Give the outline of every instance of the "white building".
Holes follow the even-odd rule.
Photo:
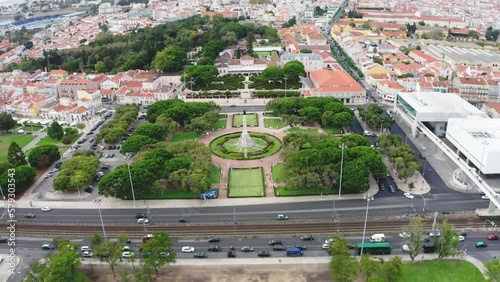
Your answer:
[[[281,63],[279,64],[282,66],[291,61],[296,60],[302,63],[304,66],[305,71],[308,72],[323,69],[323,59],[320,55],[312,53],[299,53],[295,54],[286,52],[280,58]]]
[[[484,174],[500,174],[500,145],[500,120],[487,118],[473,117],[475,118],[453,118],[448,120],[448,125],[446,137],[467,159],[467,161],[473,164]]]

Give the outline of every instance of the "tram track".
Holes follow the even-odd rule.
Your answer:
[[[364,220],[355,220],[341,221],[301,222],[295,221],[283,222],[247,223],[191,224],[153,225],[107,224],[105,227],[106,233],[111,236],[116,236],[121,234],[125,234],[132,237],[139,237],[143,236],[145,232],[150,233],[162,231],[168,232],[172,236],[196,236],[225,235],[246,236],[269,235],[285,234],[289,235],[300,234],[329,234],[333,233],[346,234],[358,234],[363,230]],[[67,236],[71,237],[82,236],[87,236],[102,232],[102,225],[92,225],[22,222],[17,222],[15,227],[17,236]],[[370,219],[366,227],[367,233],[394,233],[402,231],[409,221],[408,217],[400,219]],[[483,227],[484,220],[473,218],[450,218],[449,222],[455,226],[455,229],[475,229]],[[424,230],[428,230],[432,229],[433,220],[423,218]],[[7,228],[9,224],[1,223],[0,228]]]

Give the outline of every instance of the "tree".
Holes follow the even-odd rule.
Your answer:
[[[116,268],[119,262],[122,261],[122,249],[125,244],[125,241],[119,239],[115,241],[104,241],[92,248],[93,248],[93,252],[96,256],[101,258],[101,262],[103,260],[108,263],[116,280]]]
[[[418,217],[414,217],[410,219],[409,225],[404,229],[405,235],[403,239],[408,247],[409,251],[407,252],[410,257],[412,262],[413,262],[415,258],[419,255],[422,249],[424,243],[423,242],[422,234],[424,229],[422,219]]]
[[[22,192],[32,184],[36,176],[36,171],[30,166],[26,165],[22,165],[15,168],[15,174],[14,174],[8,170],[4,171],[0,176],[0,185],[4,192],[4,195],[7,195],[7,191],[10,186],[8,184],[12,184],[12,177],[15,181],[15,189],[16,193]]]
[[[500,281],[500,259],[494,258],[495,259],[485,262],[485,267],[486,269],[484,274],[487,278],[487,281],[489,282]]]
[[[458,254],[457,247],[459,243],[459,238],[455,235],[455,231],[454,226],[445,219],[442,223],[441,230],[441,236],[437,237],[434,237],[434,244],[436,251],[438,254],[438,259],[439,259],[451,256],[457,256]],[[435,228],[438,229],[438,227]]]
[[[283,115],[282,114],[281,118],[284,123],[290,125],[288,126],[293,127],[300,123],[300,120],[298,116],[294,115],[285,115],[287,114]]]
[[[203,117],[197,117],[192,119],[191,119],[190,123],[187,127],[187,128],[189,131],[193,131],[199,133],[205,132],[206,131],[212,127],[212,124]]]
[[[25,157],[24,153],[20,147],[16,142],[11,142],[8,152],[8,162],[15,166],[16,167],[22,165],[27,165],[26,157]]]
[[[299,111],[300,116],[302,117],[305,123],[309,123],[316,122],[321,120],[321,112],[318,108],[312,107],[305,107]]]
[[[144,149],[145,146],[157,143],[159,142],[158,140],[151,138],[147,136],[141,135],[134,133],[131,137],[124,142],[120,151],[122,154],[129,153],[136,153],[143,149]]]
[[[163,115],[160,115],[156,120],[155,124],[157,124],[163,126],[168,133],[172,133],[177,131],[180,127],[180,125],[171,118]]]
[[[1,112],[0,115],[0,130],[3,131],[7,131],[13,128],[17,123],[12,117],[12,115],[5,112]]]
[[[349,254],[349,250],[347,246],[347,239],[340,237],[336,237],[330,248],[331,252],[330,253],[333,257],[329,265],[334,281],[341,282],[349,282],[353,281],[357,279],[360,265],[358,261]]]
[[[181,71],[185,63],[186,59],[186,52],[180,49],[173,46],[169,46],[164,49],[156,54],[151,64],[151,69],[158,69],[165,72],[170,72]]]
[[[154,270],[157,276],[159,268],[170,263],[175,263],[175,252],[168,251],[172,247],[172,243],[168,233],[164,232],[156,232],[158,233],[153,233],[153,237],[148,240],[148,242],[142,244],[142,252],[144,265],[151,266]]]
[[[255,36],[254,38],[253,32],[249,32],[247,36],[246,53],[248,55],[252,57],[253,57],[253,45],[255,41]]]
[[[209,188],[210,188],[211,182],[209,178],[205,172],[204,174],[202,170],[196,169],[198,170],[195,170],[184,178],[182,182],[182,188],[187,191],[188,190],[196,194],[205,191]]]
[[[98,171],[100,163],[97,157],[93,156],[82,155],[80,156],[75,156],[70,159],[64,161],[62,165],[56,178],[54,179],[53,186],[55,190],[66,191],[80,191],[85,189],[87,185]]]
[[[33,167],[42,168],[50,166],[54,162],[60,159],[61,155],[59,149],[56,145],[40,145],[35,147],[29,152],[28,159],[29,164]]]
[[[212,65],[193,65],[195,66],[191,66],[185,71],[193,78],[198,80],[206,85],[206,87],[213,82],[213,80],[219,73],[216,67]]]
[[[56,121],[55,121],[48,127],[47,131],[47,135],[53,139],[55,139],[59,140],[63,137],[64,133],[62,126]]]
[[[299,77],[304,77],[306,73],[305,70],[304,65],[300,62],[296,60],[292,60],[292,61],[286,63],[283,67],[283,71],[286,77],[292,81],[295,81],[299,79]]]
[[[280,68],[276,66],[271,66],[269,67],[268,67],[261,73],[259,77],[263,80],[268,81],[275,83],[279,81],[283,81],[285,76],[283,69]]]
[[[146,136],[155,139],[159,141],[165,141],[166,136],[167,132],[165,128],[163,126],[149,123],[147,123],[142,125],[137,128],[134,134]]]
[[[397,256],[396,256],[389,260],[390,261],[384,263],[383,266],[386,277],[387,275],[387,280],[390,282],[395,281],[402,277],[403,275],[403,265],[401,257]]]
[[[351,126],[354,120],[354,116],[350,113],[346,112],[342,112],[334,115],[333,115],[331,124],[332,123],[334,126],[343,127],[347,127]]]
[[[381,263],[378,261],[372,260],[368,254],[364,254],[360,261],[361,266],[363,270],[364,270],[366,274],[366,278],[369,279],[374,274],[375,274],[380,271],[381,267]]]

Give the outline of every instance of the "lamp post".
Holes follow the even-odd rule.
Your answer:
[[[103,235],[106,242],[107,240],[107,236],[105,230],[104,222],[103,221],[102,214],[100,208],[100,204],[99,206],[101,199],[98,198],[94,200],[94,203],[97,204],[98,209],[101,223],[102,228],[103,232]]]
[[[132,178],[130,166],[130,165],[131,160],[130,162],[127,162],[129,176],[132,193],[133,199],[133,204],[134,208],[136,208],[136,204],[134,188]],[[128,158],[126,154],[126,159]]]
[[[345,148],[347,148],[343,142],[339,148],[340,148],[342,153],[341,154],[341,164],[340,177],[339,194],[339,199],[341,196],[342,187],[343,169],[344,151]]]
[[[484,155],[487,144],[488,146],[489,144],[486,140],[481,143],[482,145],[483,143],[483,150],[481,158],[480,171],[480,173],[483,169],[484,171],[484,165],[483,163],[484,159]],[[483,173],[484,175],[484,172]]]
[[[366,230],[367,220],[368,213],[369,207],[369,202],[375,200],[373,199],[375,198],[368,193],[362,198],[365,199],[367,201],[366,212],[365,216],[365,220],[364,224],[362,241],[360,255],[361,258],[363,256],[364,246]]]
[[[428,200],[428,198],[426,198],[422,195],[420,193],[420,197],[421,196],[424,203],[422,210],[422,215],[425,215],[426,204]]]

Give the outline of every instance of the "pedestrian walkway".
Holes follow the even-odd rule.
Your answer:
[[[29,143],[25,146],[23,147],[23,151],[26,152],[32,148],[35,147],[38,142],[42,139],[47,136],[47,133],[45,132],[40,132],[36,132],[32,134],[36,135],[35,139],[34,139]]]

